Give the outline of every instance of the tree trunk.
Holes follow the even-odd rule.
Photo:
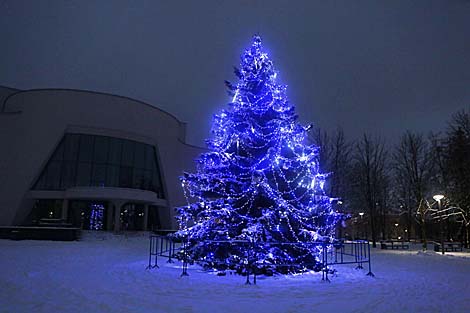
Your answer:
[[[412,214],[411,207],[408,208],[407,225],[407,240],[410,241],[410,237],[412,224]]]
[[[470,230],[470,224],[466,226],[465,229],[466,231],[465,246],[467,249],[470,248],[470,243],[469,238],[470,240],[469,236]]]
[[[384,209],[382,216],[382,240],[386,240],[387,239],[386,236],[386,214]]]
[[[421,226],[421,231],[423,247],[423,251],[426,251],[427,249],[427,240],[426,235],[425,222],[423,219]]]
[[[370,220],[371,228],[372,246],[374,248],[376,248],[376,240],[377,242],[376,233],[375,216],[372,212],[374,211],[372,210],[370,210]]]

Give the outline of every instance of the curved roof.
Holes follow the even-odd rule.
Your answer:
[[[8,101],[12,98],[20,94],[48,91],[48,92],[53,91],[51,92],[58,91],[58,92],[65,91],[83,93],[98,95],[109,96],[127,100],[138,103],[159,111],[167,115],[172,118],[176,121],[181,124],[186,124],[186,122],[183,122],[174,115],[164,110],[145,102],[138,100],[125,96],[118,95],[107,93],[88,90],[73,89],[65,88],[49,88],[37,89],[19,90],[4,86],[0,86],[0,96],[2,89],[6,90],[6,96],[3,100],[3,102],[1,106],[2,110],[0,111],[5,112]]]
[[[0,107],[3,108],[4,102],[5,104],[7,98],[12,94],[18,92],[19,90],[3,86],[0,86]],[[3,109],[2,110],[3,112]]]
[[[172,119],[180,125],[180,127],[184,127],[187,123],[180,120],[174,115],[160,108],[145,102],[125,96],[89,90],[85,90],[65,88],[43,88],[23,90],[16,89],[9,87],[0,85],[0,113],[20,113],[18,112],[7,111],[7,106],[9,101],[16,96],[24,94],[32,93],[37,92],[74,92],[86,94],[105,96],[113,97],[126,100],[146,106],[150,108],[158,111],[166,115]],[[207,148],[187,143],[179,138],[179,141],[183,144],[194,148],[206,150]]]

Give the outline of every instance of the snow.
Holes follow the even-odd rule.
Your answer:
[[[322,282],[320,273],[311,273],[294,276],[260,277],[256,285],[245,285],[245,278],[237,275],[218,276],[202,272],[195,265],[189,268],[190,277],[180,277],[181,269],[179,263],[168,264],[163,259],[159,261],[160,269],[145,270],[148,260],[148,243],[147,234],[115,235],[108,233],[87,234],[82,241],[70,242],[0,240],[0,312],[271,312],[470,312],[470,252],[447,253],[443,256],[432,251],[420,252],[418,244],[408,251],[396,251],[372,249],[372,270],[376,276],[372,278],[365,275],[367,270],[355,270],[353,265],[335,266],[339,273],[331,277],[331,283]]]

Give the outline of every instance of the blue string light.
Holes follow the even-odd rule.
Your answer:
[[[103,205],[99,204],[93,204],[92,203],[91,208],[90,221],[89,219],[90,226],[89,226],[91,230],[102,230],[104,225],[103,223],[104,217],[104,211],[105,209]]]
[[[197,162],[197,173],[185,173],[181,181],[189,205],[178,208],[179,235],[186,236],[188,241],[187,256],[190,261],[200,261],[205,267],[221,270],[231,268],[240,271],[245,267],[246,249],[239,245],[207,244],[208,241],[226,241],[246,240],[256,243],[255,261],[259,269],[265,273],[298,272],[313,268],[318,264],[321,247],[306,243],[333,240],[336,225],[342,216],[333,210],[331,203],[334,199],[327,196],[323,190],[326,174],[321,173],[319,167],[319,147],[304,143],[310,126],[304,127],[297,122],[297,116],[286,97],[286,87],[277,83],[277,74],[272,62],[262,48],[260,36],[254,36],[252,44],[242,55],[240,69],[234,70],[240,81],[235,85],[225,82],[232,98],[229,108],[214,116],[211,139],[206,141],[210,151],[201,155]],[[300,267],[281,267],[287,262],[300,264]],[[296,245],[272,244],[280,242],[291,243]]]

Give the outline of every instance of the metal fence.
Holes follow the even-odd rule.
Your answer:
[[[204,244],[229,245],[233,246],[237,245],[244,248],[246,254],[244,262],[245,267],[246,284],[251,284],[250,277],[253,277],[253,283],[256,284],[257,270],[257,264],[254,256],[255,252],[262,247],[265,249],[267,245],[271,247],[287,245],[294,246],[300,246],[318,250],[320,254],[320,266],[322,273],[322,281],[329,281],[328,275],[330,271],[329,266],[336,265],[351,264],[355,264],[357,269],[363,269],[365,264],[368,268],[367,276],[374,276],[371,270],[370,246],[368,240],[356,240],[352,241],[338,240],[331,242],[254,242],[243,240],[235,240],[231,241],[204,241]],[[166,259],[170,264],[179,252],[182,256],[182,271],[181,276],[188,276],[188,261],[186,251],[188,244],[185,240],[177,239],[171,236],[150,235],[149,248],[149,261],[147,269],[158,268],[158,258]],[[293,263],[276,264],[277,267],[287,266],[286,267],[313,265],[318,265],[318,263],[312,264],[300,264],[292,262]]]

